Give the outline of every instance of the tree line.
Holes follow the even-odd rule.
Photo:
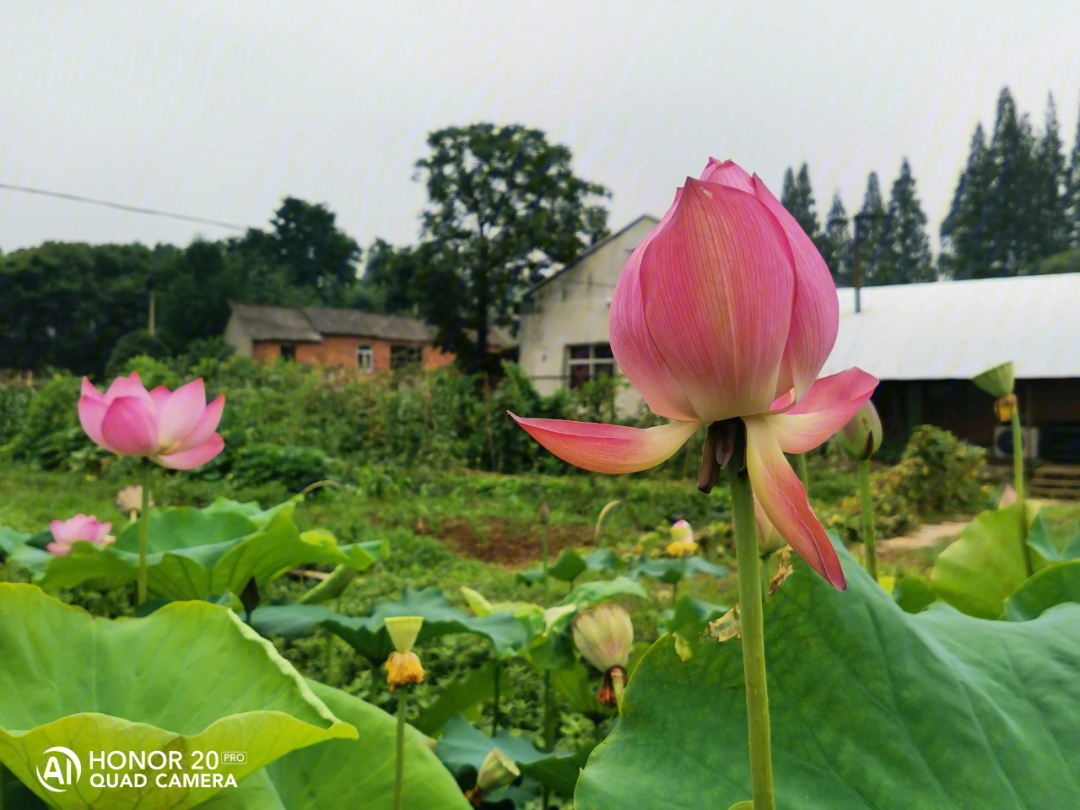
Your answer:
[[[0,369],[66,369],[79,374],[103,375],[138,353],[157,357],[226,353],[222,339],[231,301],[268,304],[341,306],[413,315],[437,327],[439,345],[455,353],[466,371],[491,370],[499,358],[486,350],[492,329],[511,327],[522,292],[608,235],[607,188],[575,175],[569,148],[550,142],[542,131],[521,126],[473,125],[435,130],[427,139],[428,154],[415,163],[415,179],[424,185],[429,200],[419,217],[419,236],[413,244],[393,245],[379,237],[364,252],[327,206],[287,197],[266,227],[224,240],[197,239],[188,246],[98,245],[52,242],[0,256]],[[1042,128],[1037,132],[1006,88],[1001,91],[992,133],[978,126],[948,214],[940,228],[941,250],[935,262],[911,164],[904,158],[886,201],[877,172],[869,173],[861,207],[849,216],[838,191],[823,218],[819,218],[807,164],[785,173],[781,199],[820,249],[838,285],[852,285],[857,264],[864,284],[875,285],[1077,270],[1080,242],[1080,121],[1073,148],[1067,158],[1051,97]]]
[[[931,252],[926,216],[919,201],[912,166],[904,157],[886,203],[877,171],[869,174],[860,210],[850,217],[837,190],[822,221],[818,216],[807,163],[803,163],[797,173],[789,167],[784,178],[781,201],[816,243],[839,286],[852,286],[857,263],[863,284],[874,285],[1010,276],[1080,270],[1080,257],[1066,252],[1080,250],[1080,119],[1071,153],[1066,157],[1053,98],[1049,96],[1043,126],[1037,132],[1028,115],[1020,113],[1008,87],[999,93],[993,129],[989,139],[982,124],[978,124],[947,215],[940,227],[941,249],[935,262]]]

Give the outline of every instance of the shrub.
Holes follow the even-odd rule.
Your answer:
[[[25,421],[28,409],[34,393],[32,387],[18,383],[13,384],[0,384],[0,445],[5,445],[14,438]]]
[[[230,476],[238,486],[256,486],[273,482],[281,483],[291,492],[299,492],[307,486],[330,477],[332,465],[329,457],[317,447],[305,446],[286,446],[264,443],[253,443],[241,448],[233,454]]]
[[[111,456],[92,442],[79,425],[77,410],[81,380],[65,373],[55,377],[30,399],[23,423],[10,444],[12,458],[26,460],[45,469],[91,470],[100,472],[106,467]]]

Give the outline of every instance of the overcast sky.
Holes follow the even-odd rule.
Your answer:
[[[610,225],[616,229],[641,213],[662,214],[685,175],[699,173],[708,157],[731,158],[762,176],[778,195],[784,168],[807,159],[821,216],[838,187],[850,212],[860,205],[868,171],[879,171],[886,193],[905,154],[910,158],[937,249],[937,227],[947,208],[977,120],[992,126],[996,95],[1006,83],[1041,128],[1047,93],[1054,93],[1067,149],[1074,141],[1080,95],[1080,1],[941,0],[897,2],[634,2],[630,1],[401,2],[233,0],[182,3],[159,0],[3,0],[0,4],[0,181],[262,227],[285,194],[328,204],[363,246],[379,235],[397,243],[415,240],[424,193],[411,174],[430,129],[483,121],[535,125],[572,149],[578,174],[612,188]],[[7,251],[45,240],[175,242],[229,235],[222,229],[0,191],[0,248]]]

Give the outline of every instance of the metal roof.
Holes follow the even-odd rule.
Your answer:
[[[836,344],[820,375],[827,375],[857,366],[883,380],[968,379],[993,366],[1012,360],[1018,378],[1080,378],[1080,273],[867,287],[861,289],[861,313],[854,313],[854,288],[839,288],[840,322]]]

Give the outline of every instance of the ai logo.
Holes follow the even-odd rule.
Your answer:
[[[65,747],[58,746],[47,749],[44,754],[54,754],[49,757],[43,774],[39,768],[35,768],[38,780],[47,790],[58,793],[65,792],[68,787],[77,783],[81,776],[81,763],[79,757],[72,751]],[[66,768],[62,768],[57,753],[62,755],[66,762]]]

